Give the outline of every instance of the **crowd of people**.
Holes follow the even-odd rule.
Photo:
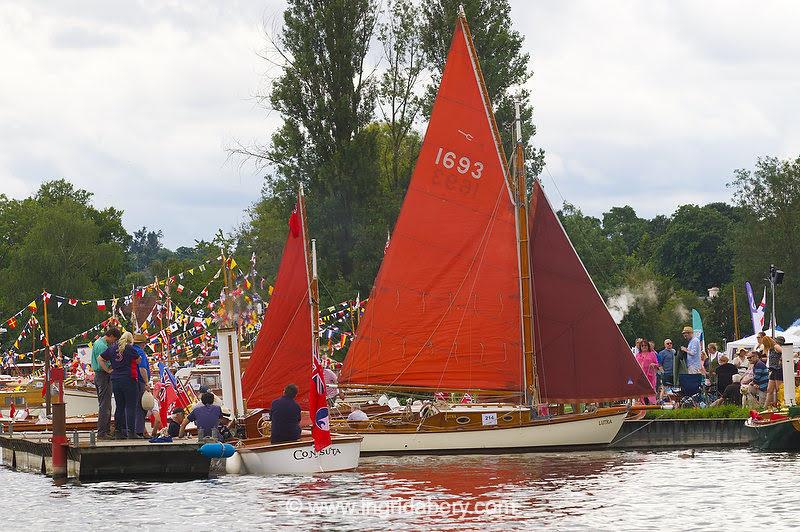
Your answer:
[[[782,345],[786,342],[780,335],[773,338],[761,331],[757,336],[757,346],[752,350],[741,348],[731,358],[719,349],[716,343],[709,343],[705,348],[690,325],[682,329],[680,346],[675,346],[670,338],[664,339],[662,350],[657,350],[654,341],[638,337],[632,351],[657,395],[644,397],[640,400],[646,404],[656,404],[671,401],[670,392],[674,389],[690,390],[693,386],[710,388],[712,397],[717,397],[713,402],[709,401],[712,406],[729,404],[759,408],[776,406],[780,403],[779,389],[783,381],[782,356]]]
[[[91,365],[98,402],[97,434],[100,440],[116,439],[171,438],[185,437],[188,423],[195,423],[198,431],[207,436],[216,435],[223,440],[230,435],[230,420],[221,406],[221,401],[205,387],[200,388],[200,402],[187,414],[183,407],[174,408],[167,419],[166,426],[162,427],[159,401],[154,399],[154,393],[157,397],[162,385],[157,377],[152,376],[150,364],[144,348],[148,341],[147,336],[124,331],[112,326],[107,329],[102,336],[95,341],[92,347]],[[112,434],[112,394],[114,399],[114,430]],[[147,430],[148,419],[151,429]]]

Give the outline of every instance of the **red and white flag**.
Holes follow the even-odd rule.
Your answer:
[[[312,375],[312,383],[309,394],[309,413],[313,423],[312,428],[312,434],[314,441],[314,449],[318,452],[331,445],[331,439],[329,421],[329,413],[326,396],[326,390],[322,365],[314,356]]]
[[[105,311],[106,309],[106,304],[105,300],[97,300],[96,302],[98,310],[101,311]]]
[[[78,300],[74,298],[72,298],[68,300],[69,305],[73,306],[73,307],[77,306],[78,302]]]

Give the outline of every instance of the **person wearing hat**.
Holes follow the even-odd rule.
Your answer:
[[[684,340],[688,342],[688,346],[681,346],[681,352],[685,353],[687,370],[689,374],[697,374],[702,373],[701,351],[702,351],[699,338],[694,337],[694,329],[690,326],[684,326],[682,333]]]
[[[744,348],[740,348],[737,353],[731,361],[731,362],[738,370],[739,374],[743,376],[747,369],[749,365],[747,358],[748,349]]]
[[[148,343],[148,337],[140,332],[133,335],[134,344],[133,348],[139,356],[137,371],[138,381],[138,392],[136,414],[135,433],[139,436],[145,436],[145,419],[148,411],[142,404],[142,398],[146,390],[149,391],[150,373],[150,368],[149,361],[143,347]]]

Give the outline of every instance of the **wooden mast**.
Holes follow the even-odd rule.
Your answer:
[[[516,196],[516,207],[518,222],[518,233],[520,264],[522,311],[523,345],[526,383],[525,398],[527,404],[539,405],[539,392],[535,361],[533,333],[531,281],[531,272],[528,241],[528,226],[525,167],[524,162],[524,150],[522,137],[520,101],[515,101],[515,147],[514,170]]]
[[[524,163],[524,152],[521,134],[521,118],[518,102],[516,108],[516,137],[514,175],[515,180],[506,178],[512,191],[516,191],[515,205],[517,216],[522,308],[522,329],[525,399],[526,404],[539,404],[538,382],[535,365],[532,329],[531,285],[527,228],[527,205]],[[467,42],[478,77],[485,104],[489,106],[490,100],[467,21],[463,5],[460,4],[458,16],[467,37]],[[488,108],[493,136],[505,168],[507,165],[501,138],[493,113]]]
[[[316,248],[316,239],[311,239],[311,246],[309,287],[311,312],[312,356],[312,368],[314,359],[318,360],[322,363],[320,356],[319,337],[319,297]],[[308,235],[305,202],[302,184],[299,193],[299,204],[305,249],[307,250]]]

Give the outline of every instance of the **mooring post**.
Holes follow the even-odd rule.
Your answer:
[[[52,446],[51,450],[53,474],[53,480],[64,480],[67,476],[67,445],[65,404],[62,400],[52,403],[53,420],[53,432],[51,442]]]

